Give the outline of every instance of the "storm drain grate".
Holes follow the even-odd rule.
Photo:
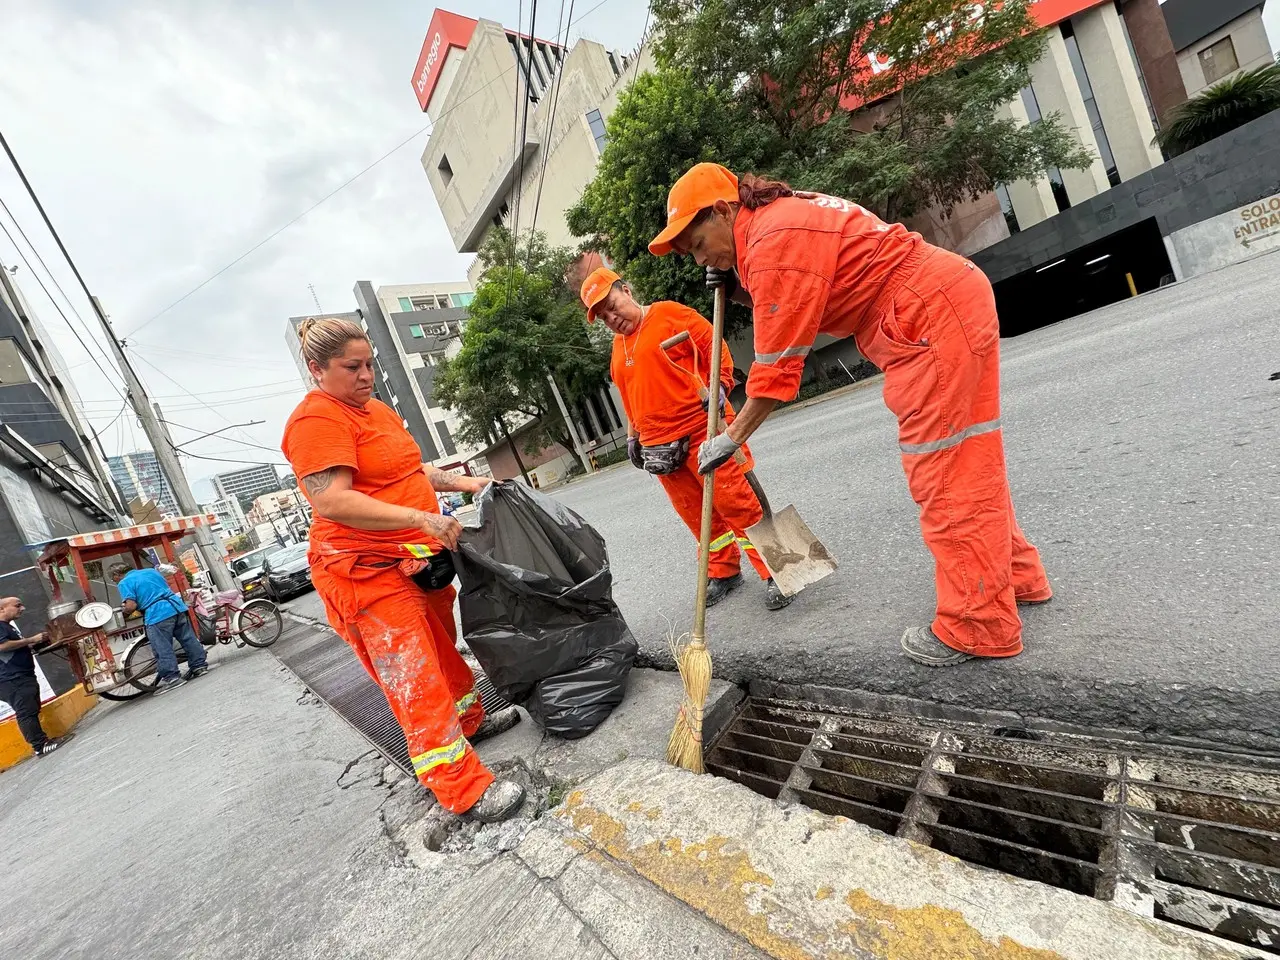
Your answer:
[[[972,863],[1113,902],[1130,910],[1280,955],[1280,766],[1249,756],[1066,734],[870,715],[750,697],[708,751],[707,769],[773,799],[801,804],[931,846]]]
[[[341,716],[388,759],[411,775],[412,769],[403,732],[390,708],[382,691],[372,679],[348,644],[329,630],[286,620],[285,631],[271,650],[315,695]],[[475,670],[477,692],[486,711],[492,712],[509,706],[482,672]]]

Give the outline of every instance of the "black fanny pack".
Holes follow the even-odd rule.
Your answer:
[[[652,446],[642,446],[641,450],[644,464],[644,469],[651,474],[662,475],[673,473],[683,465],[687,459],[690,451],[690,438],[686,437],[669,443]]]
[[[447,551],[442,551],[430,557],[427,561],[427,566],[409,578],[424,591],[432,591],[442,589],[451,584],[456,575],[452,554]]]

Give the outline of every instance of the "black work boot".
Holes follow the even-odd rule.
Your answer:
[[[725,598],[731,592],[742,584],[743,580],[741,573],[726,577],[709,579],[706,597],[706,607],[710,608]]]
[[[474,745],[484,740],[508,731],[521,722],[521,717],[516,707],[511,706],[490,714],[487,714],[473,735],[467,739]]]
[[[930,627],[912,627],[905,632],[900,642],[901,648],[906,656],[916,662],[929,667],[948,667],[957,665],[978,658],[971,654],[957,650],[945,644],[935,635]]]
[[[501,822],[513,816],[520,810],[526,795],[525,787],[513,780],[495,780],[486,790],[481,797],[465,814],[468,818],[487,824]]]
[[[784,608],[792,602],[795,597],[784,595],[772,576],[766,582],[767,593],[766,598],[766,608],[770,611],[776,611]]]

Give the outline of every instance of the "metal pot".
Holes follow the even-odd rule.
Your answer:
[[[54,620],[61,616],[69,614],[73,614],[79,610],[83,603],[78,600],[62,600],[64,601],[51,602],[48,607],[48,617],[50,621]]]

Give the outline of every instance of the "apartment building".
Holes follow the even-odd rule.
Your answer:
[[[260,464],[215,475],[212,481],[219,500],[233,499],[241,502],[250,501],[261,494],[278,490],[282,486],[274,467],[269,464]]]
[[[154,452],[148,450],[135,452],[109,457],[107,462],[112,477],[124,496],[126,502],[139,501],[150,501],[156,504],[162,516],[180,516],[181,512],[174,493],[161,468]]]

